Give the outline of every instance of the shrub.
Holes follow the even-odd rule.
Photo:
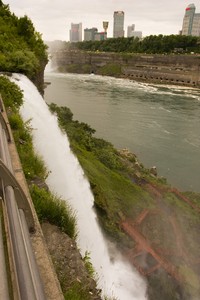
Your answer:
[[[66,202],[55,195],[44,189],[39,189],[36,185],[32,185],[30,189],[31,194],[34,205],[40,222],[43,222],[48,221],[48,222],[57,226],[64,232],[70,236],[72,238],[76,238],[77,233],[76,230],[76,222],[74,213],[73,213],[71,208],[68,206]]]
[[[13,130],[21,129],[23,126],[23,122],[20,116],[18,115],[20,114],[14,113],[9,117],[9,119],[10,125]]]
[[[9,117],[10,124],[13,131],[13,134],[18,151],[23,168],[24,173],[27,180],[31,180],[35,178],[35,177],[46,178],[47,174],[47,169],[42,159],[39,155],[35,153],[32,142],[31,130],[32,130],[30,126],[28,120],[25,124],[18,113],[12,113]]]
[[[98,73],[102,75],[115,76],[121,75],[121,67],[120,65],[112,64],[106,64],[106,65],[100,68],[98,72]]]
[[[14,110],[18,109],[22,104],[23,102],[23,96],[22,92],[17,85],[11,82],[10,81],[9,79],[4,76],[0,76],[0,93],[4,101],[4,105],[8,108],[9,107],[13,109]]]
[[[90,254],[87,250],[85,253],[85,256],[83,258],[84,263],[87,270],[89,274],[92,278],[94,278],[95,272],[94,268],[91,262]]]
[[[64,295],[64,298],[67,300],[89,300],[91,299],[86,288],[79,282],[75,282],[70,288]]]

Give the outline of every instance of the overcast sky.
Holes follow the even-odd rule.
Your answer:
[[[189,2],[185,0],[99,0],[3,0],[4,4],[9,4],[10,10],[18,16],[22,16],[27,15],[32,21],[37,31],[42,33],[43,39],[47,41],[58,40],[69,40],[69,30],[72,23],[78,23],[82,22],[83,28],[97,27],[99,31],[103,31],[102,22],[105,21],[109,21],[108,37],[112,37],[113,27],[113,11],[123,10],[125,14],[125,37],[126,35],[128,25],[135,24],[135,30],[142,31],[144,37],[151,34],[177,34],[181,28],[185,9],[190,3],[194,3],[196,7],[196,12],[200,13],[200,3],[196,2]]]

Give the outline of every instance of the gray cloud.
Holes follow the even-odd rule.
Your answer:
[[[177,34],[181,28],[185,9],[190,2],[169,0],[165,2],[158,0],[142,0],[138,1],[128,0],[83,0],[73,0],[69,1],[63,0],[23,0],[19,1],[13,0],[4,0],[4,4],[9,4],[12,12],[19,16],[28,15],[34,23],[36,30],[40,32],[45,40],[52,40],[56,39],[67,40],[69,39],[69,34],[70,24],[82,22],[84,28],[97,27],[99,31],[103,30],[102,25],[103,20],[109,21],[108,36],[112,37],[113,13],[116,10],[123,10],[125,13],[125,32],[128,25],[135,24],[136,26],[136,30],[141,30],[144,36],[152,34]],[[197,12],[200,12],[200,6],[195,3]]]

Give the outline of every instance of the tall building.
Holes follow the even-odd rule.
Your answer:
[[[200,36],[200,13],[196,13],[194,16],[193,20],[192,33],[191,35],[196,36]]]
[[[82,23],[78,23],[78,24],[71,23],[70,36],[70,42],[77,42],[82,41]]]
[[[131,24],[133,25],[127,27],[127,37],[139,37],[137,38],[142,39],[142,31],[135,31],[135,24]]]
[[[183,20],[182,31],[182,35],[189,35],[196,36],[200,36],[200,13],[195,13],[196,8],[194,4],[191,4],[186,8],[185,13]]]
[[[134,31],[132,35],[132,37],[139,37],[137,38],[142,39],[142,31]]]
[[[89,28],[91,29],[86,28],[85,30],[84,28],[84,41],[94,41],[95,39],[95,33],[99,32],[98,31],[97,28]]]
[[[127,27],[127,37],[132,37],[133,35],[134,30],[135,32],[135,24],[133,24]]]
[[[96,41],[100,41],[108,39],[107,38],[107,32],[96,32],[94,38]]]
[[[98,32],[97,28],[93,28],[89,29],[87,28],[85,29],[84,30],[84,41],[93,41],[97,40],[98,41],[106,40],[107,38],[107,32],[103,31],[105,32]]]
[[[114,14],[113,32],[113,37],[115,38],[120,37],[124,37],[124,12],[122,11],[115,11]]]

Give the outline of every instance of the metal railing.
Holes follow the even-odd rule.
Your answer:
[[[2,221],[1,216],[0,218],[0,299],[9,299],[9,291],[7,277],[8,279],[7,273],[5,259],[5,255],[3,239]]]
[[[2,113],[3,107],[2,101],[0,96],[0,177],[1,183],[0,190],[3,203],[4,213],[8,234],[10,249],[10,256],[9,261],[11,262],[14,273],[13,285],[18,299],[21,300],[45,300],[46,298],[43,287],[35,257],[31,243],[30,232],[34,230],[34,220],[29,202],[19,184],[15,178],[11,161],[8,144],[12,142],[8,127]],[[4,254],[2,236],[0,226],[0,261],[2,261],[0,275],[0,280],[3,276],[5,281],[7,277],[6,272],[5,259]],[[1,287],[0,292],[1,299],[9,300],[7,283],[2,281],[0,283]],[[1,292],[4,293],[2,297]]]

